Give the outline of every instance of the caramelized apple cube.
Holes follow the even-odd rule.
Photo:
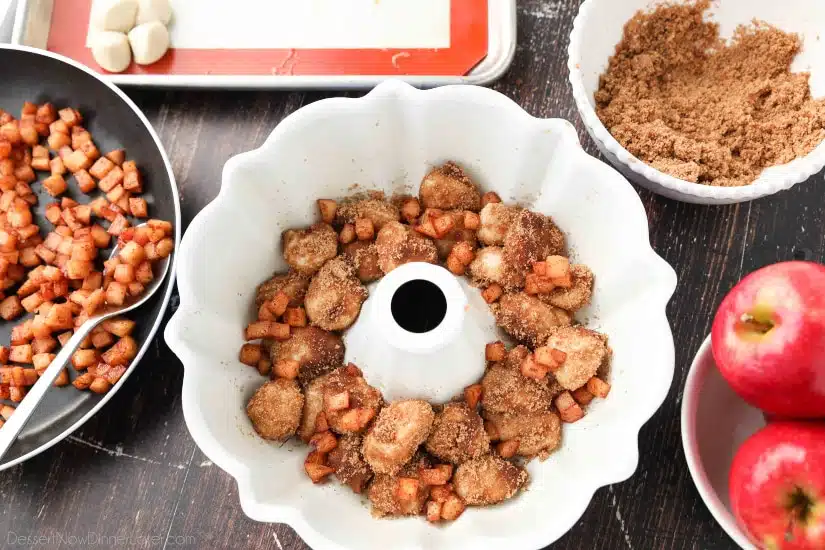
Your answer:
[[[353,242],[356,238],[356,233],[354,224],[346,223],[342,228],[339,235],[339,241],[343,244],[348,244]]]
[[[411,224],[421,215],[421,205],[417,198],[407,198],[402,204],[400,210],[404,220]]]
[[[274,368],[274,374],[278,377],[288,379],[293,379],[297,378],[300,369],[300,365],[297,361],[289,359],[284,359],[275,363]]]
[[[601,398],[606,398],[610,392],[611,386],[604,381],[596,377],[592,377],[587,383],[586,386],[587,390],[595,396]]]
[[[533,355],[528,355],[523,361],[520,367],[522,375],[537,381],[543,380],[546,376],[548,371],[547,367],[536,362]]]
[[[453,493],[442,505],[442,519],[449,521],[454,521],[465,511],[466,506],[461,498],[454,494]]]
[[[427,521],[435,523],[440,521],[441,519],[442,503],[431,500],[427,502],[426,509],[426,515]]]
[[[420,486],[420,482],[418,479],[405,477],[399,477],[397,483],[395,495],[398,500],[402,502],[410,502],[417,499]]]
[[[594,399],[594,395],[585,387],[581,387],[571,392],[572,395],[576,402],[583,406],[587,405]]]
[[[261,346],[258,344],[244,344],[241,348],[239,355],[240,362],[249,366],[256,366],[262,356]]]
[[[453,470],[453,466],[446,464],[442,464],[428,469],[423,469],[419,471],[419,478],[422,484],[426,486],[437,486],[446,485],[452,476]]]
[[[319,453],[328,453],[337,447],[338,441],[334,434],[329,431],[323,431],[325,432],[317,433],[310,438],[310,445],[316,449]]]
[[[464,397],[467,404],[471,409],[475,409],[481,400],[483,393],[483,388],[481,384],[473,384],[473,385],[466,387],[464,391]]]
[[[318,207],[323,223],[332,224],[335,219],[337,211],[337,202],[329,199],[318,199],[317,202]]]
[[[481,200],[481,204],[482,208],[488,204],[493,203],[501,203],[502,201],[498,194],[494,192],[487,192],[482,195]]]
[[[485,348],[485,357],[487,361],[492,362],[496,362],[503,361],[506,356],[506,349],[504,343],[500,341],[488,343]]]
[[[503,289],[498,283],[493,283],[488,286],[482,291],[482,296],[485,301],[489,304],[495,303],[503,294]]]
[[[569,392],[566,391],[557,396],[554,402],[561,418],[564,422],[573,423],[583,418],[584,412]]]
[[[328,394],[324,396],[324,407],[326,411],[332,412],[344,410],[348,409],[350,406],[350,396],[348,391],[344,391],[336,394]]]
[[[331,468],[325,465],[310,463],[305,463],[305,470],[309,478],[316,484],[320,483],[324,480],[335,471]]]
[[[503,458],[510,458],[516,455],[520,442],[516,439],[510,439],[512,440],[503,441],[499,442],[496,448],[499,455]]]
[[[477,213],[469,211],[465,211],[464,216],[464,228],[473,231],[479,230],[480,226],[480,217]]]

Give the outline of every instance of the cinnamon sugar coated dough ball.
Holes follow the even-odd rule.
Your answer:
[[[303,304],[305,295],[310,281],[310,277],[295,271],[290,271],[285,274],[277,274],[270,279],[259,285],[256,295],[256,307],[260,307],[264,303],[274,298],[279,292],[283,291],[289,298],[289,307],[297,307]]]
[[[308,442],[315,432],[315,425],[318,414],[324,411],[324,391],[328,374],[315,379],[306,386],[304,393],[305,399],[298,434],[304,442]]]
[[[466,173],[454,162],[447,162],[442,166],[435,169],[425,176],[421,183],[419,190],[419,200],[424,208],[435,208],[443,210],[449,210],[458,209],[478,212],[481,205],[481,199],[479,191]]]
[[[551,402],[550,388],[546,384],[524,376],[521,372],[521,364],[530,354],[530,350],[523,346],[518,346],[508,353],[505,361],[491,364],[488,368],[481,382],[483,390],[481,402],[484,410],[497,413],[508,414],[534,413],[547,410]]]
[[[433,242],[406,225],[396,222],[389,222],[378,232],[376,243],[379,267],[385,274],[404,264],[412,262],[424,262],[436,264],[438,260],[437,250]]]
[[[566,355],[566,359],[558,370],[554,373],[557,380],[561,386],[568,390],[575,390],[585,385],[589,379],[596,375],[600,367],[610,354],[606,336],[580,326],[559,327],[552,331],[546,342],[547,346],[563,351]]]
[[[284,441],[295,434],[300,422],[304,401],[304,397],[295,381],[284,379],[277,379],[263,384],[255,393],[249,401],[247,407],[247,414],[255,430],[262,438],[270,440]]]
[[[392,403],[381,410],[373,427],[365,436],[362,451],[364,458],[375,472],[392,475],[398,473],[401,469],[414,455],[419,445],[427,439],[433,423],[435,415],[430,404],[423,400],[404,400]]]
[[[354,268],[348,259],[339,255],[326,263],[311,280],[306,294],[304,307],[311,324],[329,331],[336,331],[343,330],[351,326],[356,320],[360,312],[361,307],[367,296],[367,292],[356,276]]]
[[[550,255],[565,255],[565,237],[559,228],[555,225],[550,217],[527,210],[521,210],[516,216],[506,235],[504,242],[505,259],[520,272],[525,273],[532,269],[532,263],[539,261],[543,261]]]
[[[402,500],[398,498],[397,491],[399,480],[399,476],[377,474],[369,488],[368,497],[372,505],[371,511],[373,516],[380,518],[388,516],[392,517],[414,515],[419,515],[423,512],[428,496],[428,491],[420,491],[413,500]]]
[[[337,221],[341,226],[345,223],[354,223],[356,219],[362,218],[366,218],[371,220],[376,231],[378,231],[388,223],[400,220],[400,213],[398,207],[390,202],[382,198],[367,198],[369,199],[345,200],[338,206],[337,215]]]
[[[476,237],[476,232],[465,228],[464,223],[465,215],[465,211],[461,210],[453,210],[448,212],[444,212],[442,216],[448,216],[453,219],[454,228],[450,231],[441,239],[436,239],[434,242],[437,249],[440,260],[446,260],[455,245],[459,242],[467,242],[475,249],[477,244]]]
[[[440,459],[457,464],[479,457],[489,452],[489,439],[480,416],[465,403],[461,402],[446,403],[441,411],[437,413],[433,425],[432,430],[425,444],[427,451]]]
[[[378,259],[378,251],[377,247],[374,243],[365,241],[355,241],[348,244],[343,247],[343,254],[350,258],[356,270],[356,274],[360,281],[365,284],[380,279],[384,274],[379,266]]]
[[[484,417],[493,426],[498,438],[502,441],[518,440],[519,444],[517,451],[518,455],[530,458],[538,456],[544,460],[559,447],[561,440],[561,420],[554,412],[546,411],[545,412],[510,415],[506,414],[485,413]]]
[[[522,292],[503,295],[493,309],[498,325],[514,338],[533,347],[541,345],[547,338],[555,327],[570,325],[572,321],[570,314],[562,309],[546,304],[536,297]]]
[[[453,478],[453,482],[456,492],[464,501],[468,505],[475,505],[479,506],[497,504],[515,495],[519,489],[523,487],[529,478],[525,470],[497,456],[487,455],[464,463],[457,468]]]
[[[469,273],[474,282],[481,285],[488,285],[492,283],[496,283],[509,290],[520,288],[524,286],[524,274],[516,269],[505,260],[505,253],[502,247],[489,246],[479,250],[469,266]]]
[[[330,225],[323,223],[318,223],[305,230],[288,229],[283,234],[284,259],[292,268],[301,273],[311,275],[318,271],[327,261],[335,257],[337,253],[338,237],[335,231]]]
[[[327,423],[332,430],[340,434],[360,433],[366,426],[352,431],[344,422],[346,413],[353,409],[367,409],[376,414],[383,401],[380,391],[369,385],[363,376],[351,374],[346,367],[340,367],[329,374],[317,378],[308,384],[305,391],[305,403],[301,420],[300,433],[301,438],[306,442],[313,435],[318,414],[323,411],[327,419]],[[342,393],[347,391],[349,399],[349,407],[343,410],[335,411],[328,410],[325,405],[325,397]]]
[[[479,241],[488,246],[499,245],[503,245],[505,240],[506,235],[509,229],[522,209],[518,207],[505,205],[504,203],[489,203],[480,211],[480,226],[477,235]]]
[[[340,434],[361,433],[366,427],[351,428],[345,424],[345,416],[351,409],[360,409],[372,411],[372,418],[376,415],[383,402],[382,396],[379,390],[369,385],[363,376],[351,374],[344,366],[327,375],[324,387],[324,395],[335,395],[347,392],[349,396],[349,409],[334,411],[324,408],[328,423],[331,429]]]
[[[328,454],[328,464],[334,471],[336,476],[342,484],[349,486],[354,492],[360,494],[372,478],[373,473],[361,455],[362,436],[355,434],[339,437],[337,446]]]
[[[345,350],[343,342],[340,336],[316,327],[310,326],[306,327],[292,327],[289,339],[281,342],[274,342],[270,349],[270,358],[273,365],[286,360],[295,360],[300,366],[298,380],[304,386],[317,377],[332,371],[343,363]]]
[[[397,475],[377,474],[369,488],[368,497],[372,505],[372,513],[375,517],[417,515],[422,513],[430,492],[426,486],[420,486],[415,498],[410,500],[402,500],[398,498],[399,477],[418,479],[419,475],[419,469],[432,467],[430,461],[417,454],[413,459],[405,465]]]
[[[571,266],[572,287],[568,288],[557,287],[548,294],[541,294],[537,295],[540,300],[546,303],[570,312],[574,312],[588,305],[592,297],[594,281],[594,277],[592,272],[587,266],[580,264],[575,264]]]

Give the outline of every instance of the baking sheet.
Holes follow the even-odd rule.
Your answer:
[[[7,43],[11,42],[14,20],[14,11],[16,8],[16,0],[0,0],[0,43]]]
[[[453,83],[487,84],[507,70],[515,50],[515,0],[266,0],[198,0],[172,0],[174,17],[170,26],[173,48],[160,62],[148,67],[132,66],[127,73],[107,76],[116,84],[182,87],[189,86],[243,88],[366,88],[392,76],[422,87]],[[19,0],[13,42],[46,49],[71,57],[99,70],[88,49],[89,17],[94,0]]]

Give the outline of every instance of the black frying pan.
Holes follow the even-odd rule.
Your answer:
[[[171,167],[157,135],[134,103],[118,89],[102,80],[90,70],[71,60],[48,52],[17,46],[0,45],[0,107],[18,118],[24,101],[39,103],[49,101],[59,109],[68,106],[79,109],[84,117],[83,125],[90,131],[97,146],[104,153],[117,148],[125,148],[128,158],[136,161],[144,179],[144,196],[149,204],[149,216],[174,222],[177,246],[180,241],[181,221],[179,199]],[[158,329],[171,296],[174,278],[175,260],[174,256],[168,280],[151,301],[129,316],[138,323],[135,336],[141,347],[136,358],[120,381],[106,394],[101,396],[69,386],[50,390],[14,445],[5,456],[0,470],[13,466],[43,451],[69,435],[100,409],[119,388],[137,365]],[[35,182],[32,187],[39,196],[39,204],[34,209],[36,221],[42,229],[51,230],[51,225],[43,216],[46,204],[55,201]],[[8,345],[12,326],[21,321],[0,322],[0,345]],[[66,195],[82,203],[91,199],[79,192],[73,179],[67,176],[69,191]],[[71,379],[78,375],[69,367]],[[40,181],[49,174],[38,173]]]

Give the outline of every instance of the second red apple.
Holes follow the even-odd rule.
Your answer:
[[[745,277],[724,299],[715,317],[712,330],[713,355],[721,373],[736,392],[747,402],[771,415],[792,418],[825,418],[825,266],[809,262],[785,262],[763,268]]]
[[[760,548],[772,550],[822,550],[825,546],[825,423],[796,421],[770,424],[749,438],[738,451],[731,468],[729,486],[732,511],[740,525]]]

